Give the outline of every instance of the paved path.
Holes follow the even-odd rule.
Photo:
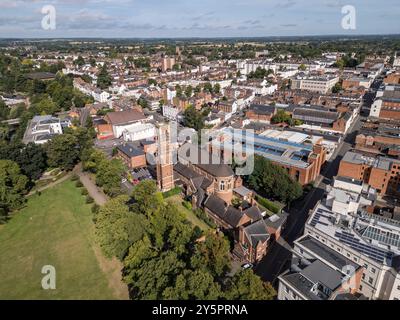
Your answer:
[[[100,205],[104,205],[108,200],[108,196],[103,193],[102,190],[99,189],[95,183],[88,174],[82,171],[82,166],[83,165],[79,164],[76,167],[76,174],[79,176],[80,180],[84,186],[87,190],[89,195],[93,198],[96,204]]]

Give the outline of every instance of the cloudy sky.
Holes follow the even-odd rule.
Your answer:
[[[146,37],[214,37],[258,36],[322,35],[335,34],[400,34],[400,0],[395,0],[0,0],[0,38],[19,37]],[[356,10],[356,30],[346,30],[341,27],[342,9],[346,5],[353,5]],[[46,30],[42,29],[42,20],[45,15],[41,12],[44,5],[53,5],[56,10],[56,30]]]

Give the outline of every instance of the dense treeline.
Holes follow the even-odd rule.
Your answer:
[[[123,279],[128,285],[131,299],[272,299],[275,294],[274,288],[264,282],[250,270],[240,271],[233,277],[229,276],[230,266],[229,243],[221,234],[210,232],[200,241],[198,239],[202,232],[197,228],[193,229],[182,214],[173,206],[165,203],[161,193],[157,191],[156,184],[152,181],[144,181],[135,187],[131,198],[127,196],[119,196],[112,199],[100,209],[95,218],[96,224],[96,237],[105,254],[110,257],[117,256],[123,263]]]

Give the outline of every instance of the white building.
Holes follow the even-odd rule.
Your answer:
[[[162,109],[163,116],[170,120],[174,120],[175,122],[178,118],[179,113],[180,115],[180,109],[177,108],[177,107],[170,105],[164,105],[163,104]]]
[[[365,207],[376,199],[376,191],[361,181],[338,177],[332,187],[328,189],[327,198],[316,205],[312,212],[305,226],[304,235],[295,242],[299,243],[306,238],[313,241],[313,247],[325,247],[324,251],[328,251],[345,258],[346,262],[342,263],[343,267],[351,267],[355,271],[360,272],[357,287],[351,289],[360,293],[369,299],[400,300],[400,221],[367,212]],[[294,257],[308,258],[303,246],[294,246]],[[361,271],[357,271],[361,267]]]
[[[154,138],[156,134],[155,127],[153,124],[147,123],[139,123],[133,125],[129,127],[123,131],[123,137],[124,141],[129,141],[134,142],[132,141],[146,140],[152,138]]]
[[[63,126],[67,127],[71,126],[71,122],[68,120],[61,121],[59,118],[54,117],[50,115],[43,116],[36,116],[29,122],[22,141],[26,144],[30,142],[34,142],[36,144],[43,144],[49,141],[53,137],[63,133]]]
[[[91,94],[95,101],[102,103],[107,102],[110,96],[110,94],[108,92],[97,89],[95,89],[95,90],[91,92]]]

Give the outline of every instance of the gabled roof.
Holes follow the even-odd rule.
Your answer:
[[[232,227],[235,228],[239,226],[241,219],[245,216],[249,217],[252,222],[262,220],[262,216],[260,210],[256,207],[251,207],[248,209],[242,211],[234,207],[229,205],[223,200],[217,196],[211,195],[205,200],[204,206],[213,213]]]
[[[270,236],[269,232],[267,230],[267,225],[266,225],[264,220],[262,219],[255,222],[244,228],[244,233],[254,249],[257,246],[259,242],[263,243],[269,240]]]

